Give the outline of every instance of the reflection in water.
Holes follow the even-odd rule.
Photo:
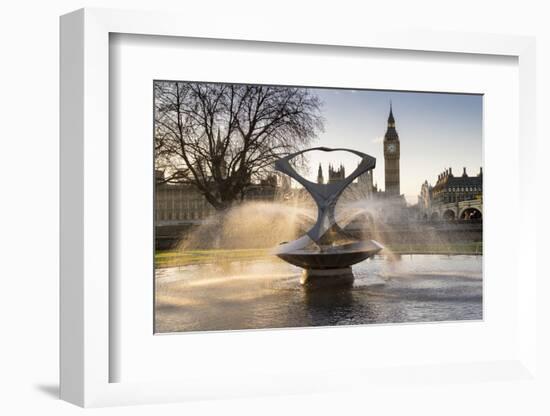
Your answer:
[[[309,325],[318,325],[327,326],[332,325],[345,324],[345,318],[353,314],[355,301],[352,290],[354,285],[348,283],[341,286],[323,286],[317,287],[309,285],[303,288],[305,307],[312,318]],[[333,312],[328,314],[328,310]]]
[[[197,331],[297,327],[456,320],[476,320],[482,318],[482,258],[478,256],[457,256],[413,255],[392,262],[379,256],[354,266],[354,280],[341,284],[303,286],[299,284],[301,270],[275,259],[252,262],[228,262],[223,264],[199,265],[156,270],[156,304],[155,323],[157,332]]]

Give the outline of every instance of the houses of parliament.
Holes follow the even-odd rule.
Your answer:
[[[400,192],[400,140],[396,128],[395,118],[393,114],[393,109],[390,102],[390,109],[387,123],[387,127],[383,142],[384,158],[384,174],[385,186],[384,191],[378,189],[378,185],[373,182],[373,170],[369,171],[359,177],[357,183],[352,184],[352,189],[358,190],[363,197],[370,198],[382,198],[391,200],[399,204],[406,205],[404,197]],[[318,168],[317,183],[332,183],[344,179],[346,176],[344,166],[341,164],[336,168],[330,164],[328,168],[328,176],[326,182],[325,181],[321,164]]]
[[[154,172],[156,176],[155,193],[155,224],[159,226],[200,223],[211,215],[215,213],[214,209],[200,193],[192,185],[182,184],[170,184],[164,182],[164,172],[158,170]],[[377,184],[373,183],[373,171],[367,172],[358,178],[357,182],[352,184],[351,188],[359,191],[359,195],[363,198],[379,198],[390,199],[401,205],[406,206],[404,197],[400,193],[400,141],[396,126],[393,110],[390,103],[390,108],[386,131],[383,142],[384,150],[385,190],[379,190]],[[269,178],[251,186],[246,195],[244,200],[273,200],[285,193],[292,192],[288,178],[278,178],[274,175]],[[329,165],[326,180],[320,164],[318,168],[317,183],[330,183],[344,179],[346,175],[344,166],[341,164],[337,166]]]

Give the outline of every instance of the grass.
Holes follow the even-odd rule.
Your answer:
[[[203,250],[187,250],[183,251],[173,250],[159,250],[155,252],[155,263],[156,267],[162,267],[183,266],[197,264],[206,264],[215,262],[232,261],[254,261],[265,257],[270,254],[268,249],[207,249]]]
[[[387,247],[396,254],[474,254],[483,254],[483,246],[482,242],[466,242],[464,243],[451,243],[443,245],[441,244],[392,244]]]
[[[173,250],[160,250],[155,252],[155,265],[157,268],[192,265],[228,261],[253,261],[262,259],[270,255],[270,249],[234,249],[228,250],[215,249],[205,250],[187,250],[183,251]],[[482,254],[482,242],[468,242],[466,243],[453,243],[448,245],[412,244],[393,244],[386,247],[396,254]]]

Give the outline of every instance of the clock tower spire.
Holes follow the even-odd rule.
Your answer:
[[[390,102],[390,111],[387,124],[387,129],[383,140],[384,148],[385,170],[385,192],[387,195],[398,196],[400,195],[400,143],[398,134],[395,128],[395,120],[391,100]]]

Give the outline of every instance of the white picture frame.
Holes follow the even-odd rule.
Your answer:
[[[528,178],[528,168],[535,166],[535,152],[532,145],[535,141],[535,41],[528,37],[478,34],[380,31],[376,30],[344,31],[328,36],[323,29],[313,27],[307,32],[294,27],[281,32],[279,27],[267,25],[237,35],[229,21],[205,28],[199,21],[187,20],[184,27],[178,14],[91,9],[83,9],[61,17],[61,340],[61,398],[81,406],[98,406],[192,400],[200,398],[235,397],[288,393],[320,392],[372,386],[381,380],[390,384],[396,379],[407,380],[407,370],[383,367],[365,372],[360,369],[320,369],[331,376],[318,378],[318,373],[294,373],[286,368],[261,380],[237,378],[235,374],[220,374],[216,381],[196,373],[187,379],[175,381],[111,382],[110,365],[118,359],[110,348],[110,309],[114,308],[109,278],[112,266],[109,249],[111,219],[109,199],[111,161],[109,155],[109,36],[114,33],[212,39],[290,44],[419,51],[458,54],[504,55],[517,58],[519,70],[519,188],[517,192],[520,211],[526,213],[534,191],[534,184]],[[536,241],[536,217],[532,213],[519,216],[517,266],[523,273],[517,296],[518,339],[517,354],[505,360],[462,363],[444,362],[437,366],[418,363],[414,378],[418,380],[433,380],[436,372],[442,380],[456,379],[478,383],[487,378],[519,381],[536,379],[536,285],[537,275],[535,253],[526,242]],[[484,372],[481,378],[473,375]]]

